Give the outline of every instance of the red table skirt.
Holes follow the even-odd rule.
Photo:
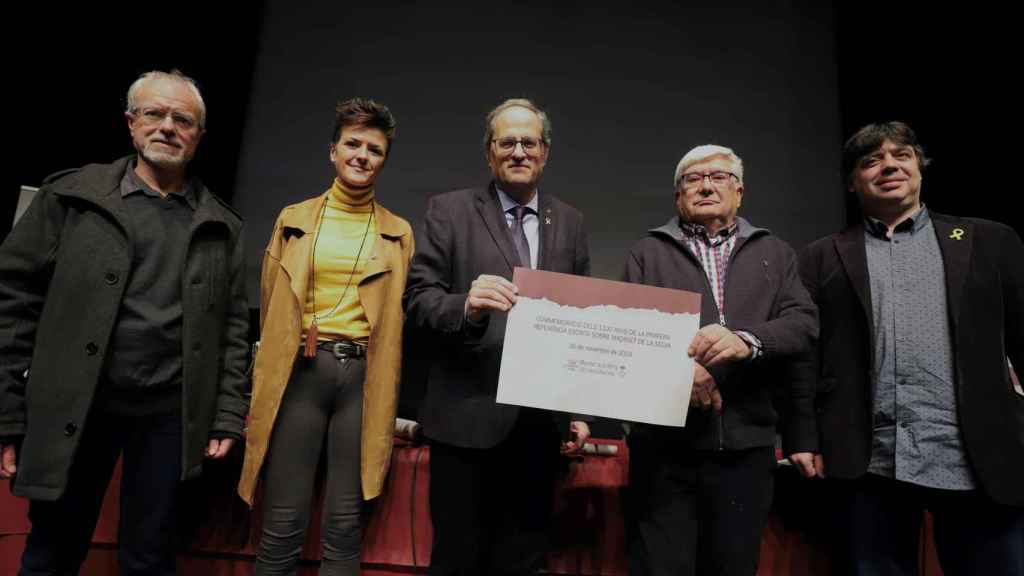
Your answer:
[[[621,488],[628,483],[628,450],[621,441],[601,441],[618,446],[617,456],[594,455],[573,463],[557,494],[553,548],[547,560],[547,572],[555,574],[625,575],[626,567]],[[385,494],[372,505],[364,536],[363,559],[364,575],[383,576],[426,572],[429,565],[432,530],[429,514],[429,448],[397,441]],[[182,523],[188,542],[179,556],[179,574],[250,575],[259,520],[233,492],[240,467],[240,453],[225,461],[212,463],[201,480],[186,484],[182,510]],[[821,575],[830,573],[829,561],[813,533],[806,531],[800,518],[785,512],[815,506],[806,499],[807,487],[815,484],[796,477],[794,470],[782,468],[778,473],[775,507],[764,532],[758,575]],[[117,574],[116,557],[119,466],[107,492],[90,553],[81,574],[103,576]],[[0,488],[0,576],[15,575],[29,527],[26,501],[13,497],[5,486]],[[320,495],[307,534],[300,574],[316,575],[319,552]],[[940,574],[929,537],[929,548],[924,557],[927,574]]]

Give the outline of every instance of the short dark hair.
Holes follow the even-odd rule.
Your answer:
[[[897,121],[869,124],[859,129],[848,139],[844,145],[842,157],[842,166],[844,181],[848,184],[861,159],[874,152],[887,140],[902,146],[910,146],[914,151],[918,159],[919,166],[922,170],[931,163],[931,159],[926,157],[924,149],[913,130],[907,124]]]
[[[396,131],[396,121],[388,107],[371,99],[357,97],[339,101],[336,107],[335,119],[331,144],[335,144],[339,141],[343,127],[351,126],[359,126],[379,129],[384,133],[387,139],[388,147],[386,154],[390,154],[392,142]]]

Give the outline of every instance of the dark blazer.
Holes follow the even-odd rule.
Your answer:
[[[426,437],[458,447],[487,448],[495,446],[509,434],[518,414],[518,407],[496,404],[495,397],[507,314],[492,311],[479,326],[466,322],[464,316],[465,301],[472,282],[481,274],[497,275],[511,280],[518,258],[493,182],[488,188],[464,189],[435,196],[430,201],[411,265],[404,301],[408,322],[421,336],[418,345],[430,347],[424,351],[430,358],[426,394],[419,415]],[[589,251],[581,212],[542,191],[539,196],[539,269],[583,275],[589,274]]]
[[[1014,390],[1007,364],[1008,356],[1015,367],[1024,366],[1024,246],[1015,232],[1005,225],[989,221],[948,216],[930,212],[944,262],[949,321],[954,353],[956,397],[962,435],[967,455],[982,489],[1000,503],[1024,506],[1024,397]],[[817,388],[818,433],[827,476],[848,479],[865,474],[872,448],[874,376],[873,320],[863,226],[856,226],[810,244],[799,255],[801,277],[820,310],[819,350],[802,375],[814,380]]]

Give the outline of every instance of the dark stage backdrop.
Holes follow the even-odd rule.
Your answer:
[[[922,199],[930,209],[960,216],[984,218],[1008,224],[1024,237],[1024,212],[1021,207],[1016,160],[1020,146],[1020,91],[1017,85],[1019,75],[1008,71],[1019,68],[1019,21],[1009,15],[1007,8],[978,5],[896,3],[880,0],[836,3],[840,101],[844,139],[865,123],[902,119],[914,128],[933,162],[923,173]],[[848,218],[852,222],[860,218],[859,205],[848,195]]]
[[[935,210],[1004,221],[1024,234],[1015,181],[1017,92],[1014,88],[1015,20],[999,12],[876,0],[842,3],[790,0],[753,3],[725,0],[711,6],[663,1],[612,4],[566,0],[507,4],[379,1],[369,6],[260,0],[229,11],[185,1],[173,5],[16,5],[11,9],[14,103],[7,114],[14,125],[13,161],[7,163],[0,195],[0,237],[6,236],[20,184],[38,185],[48,173],[90,162],[106,162],[132,151],[122,113],[124,90],[140,71],[178,66],[201,82],[211,121],[195,162],[196,173],[247,217],[251,295],[258,289],[256,271],[275,216],[282,206],[324,191],[332,176],[327,151],[335,100],[352,95],[370,95],[390,105],[399,119],[399,136],[378,190],[381,201],[419,226],[428,196],[457,187],[483,184],[489,179],[481,143],[484,114],[505,97],[529,96],[550,111],[556,134],[543,190],[561,196],[587,213],[595,275],[616,278],[630,242],[672,215],[671,176],[678,158],[694,145],[715,142],[733,147],[747,162],[747,190],[741,214],[799,246],[859,218],[838,177],[840,145],[851,132],[866,122],[905,119],[916,129],[936,162],[925,172],[924,199]],[[422,382],[403,382],[403,414],[413,417]]]
[[[324,192],[334,175],[328,156],[335,101],[346,96],[367,95],[388,104],[399,121],[397,140],[377,188],[378,200],[419,227],[428,197],[454,188],[486,184],[489,177],[482,144],[483,120],[488,110],[507,97],[528,96],[548,111],[554,126],[553,147],[540,192],[557,195],[584,211],[590,228],[593,274],[617,278],[630,243],[674,214],[671,179],[678,159],[695,144],[718,143],[732,147],[746,162],[746,191],[740,214],[798,246],[840,228],[844,218],[843,197],[837,193],[841,135],[833,8],[813,2],[716,2],[714,6],[577,2],[423,3],[385,0],[369,4],[269,2],[265,9],[233,201],[247,219],[252,295],[256,292],[257,267],[277,213],[284,205]]]
[[[260,0],[246,3],[246,10],[214,10],[179,1],[172,5],[157,3],[69,3],[57,7],[47,2],[19,3],[10,8],[8,55],[13,68],[7,77],[13,102],[7,105],[6,120],[14,126],[13,139],[7,145],[0,195],[0,241],[10,229],[20,185],[39,186],[49,174],[87,164],[109,162],[134,152],[124,116],[127,88],[143,71],[179,69],[197,80],[208,108],[207,129],[191,167],[217,195],[231,202],[252,73],[263,9]]]

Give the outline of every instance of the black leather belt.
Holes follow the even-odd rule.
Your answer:
[[[351,341],[342,340],[340,341],[324,341],[317,344],[318,349],[330,352],[337,358],[361,358],[366,356],[366,345]]]

